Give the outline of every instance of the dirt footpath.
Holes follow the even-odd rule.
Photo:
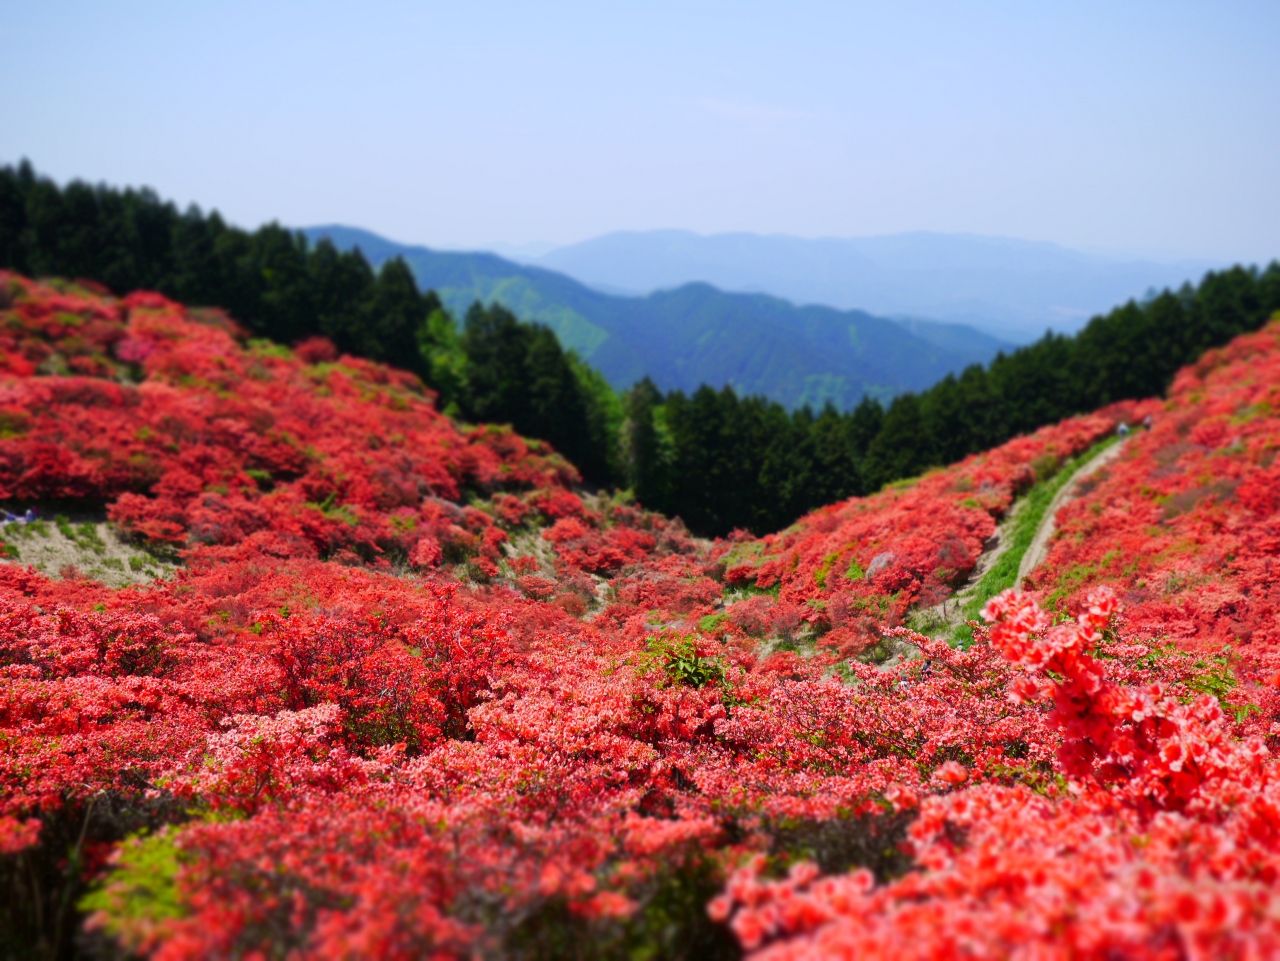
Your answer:
[[[1081,466],[1060,489],[1051,502],[1037,531],[1020,564],[1015,586],[1021,587],[1023,580],[1046,558],[1053,534],[1057,531],[1056,516],[1060,509],[1079,495],[1079,483],[1116,459],[1124,449],[1125,441],[1121,441],[1105,449]]]
[[[942,603],[915,612],[908,623],[916,630],[936,638],[949,637],[965,620],[965,608],[974,598],[985,575],[1013,545],[1015,526],[1028,501],[1021,497],[999,524],[997,530],[984,546],[984,550],[965,582],[954,594]],[[1055,516],[1061,508],[1079,495],[1079,483],[1118,457],[1124,445],[1123,440],[1097,454],[1074,471],[1051,500],[1028,548],[1021,560],[1014,585],[1020,587],[1024,578],[1043,561],[1056,529]],[[898,651],[887,665],[897,664],[902,659],[917,656],[907,646]]]

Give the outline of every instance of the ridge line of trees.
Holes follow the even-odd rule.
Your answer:
[[[927,390],[898,396],[886,408],[867,397],[853,410],[792,411],[761,397],[740,397],[730,388],[664,393],[646,378],[621,395],[544,326],[521,322],[503,306],[474,304],[459,326],[432,291],[422,292],[405,262],[397,257],[375,272],[358,249],[343,253],[325,239],[315,244],[274,222],[251,232],[227,225],[216,212],[181,211],[152,192],[73,182],[62,188],[23,163],[0,168],[0,266],[29,275],[92,279],[118,292],[151,288],[192,306],[220,306],[260,337],[288,344],[316,335],[329,337],[341,351],[411,369],[439,394],[442,410],[467,421],[510,423],[519,433],[548,441],[578,467],[589,485],[630,487],[645,506],[682,518],[696,534],[717,535],[739,527],[762,533],[784,527],[812,509],[960,459],[1046,424],[1120,400],[1161,394],[1178,368],[1243,332],[1259,328],[1280,306],[1280,264],[1210,273],[1200,283],[1116,308],[1072,336],[1048,333],[1041,340],[946,378]]]

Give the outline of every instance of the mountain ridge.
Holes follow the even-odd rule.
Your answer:
[[[700,279],[727,291],[767,292],[798,303],[821,303],[840,309],[858,309],[882,316],[915,315],[970,325],[1002,339],[1025,344],[1049,328],[1066,333],[1080,328],[1090,317],[1154,288],[1177,287],[1218,265],[1217,261],[1186,259],[1166,263],[1085,253],[1055,243],[971,234],[947,234],[924,231],[859,238],[797,238],[782,234],[733,233],[702,235],[683,230],[619,231],[556,249],[525,263],[558,270],[590,285],[641,294]]]
[[[302,230],[313,242],[325,236],[341,249],[359,248],[375,267],[396,255],[404,258],[421,286],[436,290],[442,301],[460,318],[473,301],[499,302],[522,318],[549,325],[563,343],[599,369],[616,388],[624,388],[648,375],[664,390],[730,385],[741,393],[760,394],[792,407],[830,403],[848,410],[866,394],[886,401],[906,390],[919,390],[973,363],[984,363],[1011,345],[976,330],[922,319],[899,320],[814,304],[798,306],[771,294],[722,291],[708,283],[695,282],[637,297],[619,297],[537,264],[520,264],[487,252],[442,251],[398,243],[359,228],[327,224]]]

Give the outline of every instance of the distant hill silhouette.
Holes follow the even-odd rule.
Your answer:
[[[1048,327],[1061,332],[1075,332],[1090,318],[1153,288],[1178,287],[1185,281],[1197,282],[1206,271],[1222,264],[1206,261],[1162,263],[1097,256],[1046,243],[985,236],[924,233],[845,239],[814,239],[741,233],[704,236],[681,230],[613,233],[555,250],[523,262],[562,272],[597,288],[640,295],[697,281],[710,283],[724,290],[767,293],[799,303],[820,303],[843,309],[860,309],[887,316],[909,315],[967,324],[1021,344],[1041,336]]]
[[[396,255],[404,257],[422,287],[433,289],[459,317],[473,301],[499,302],[522,318],[551,326],[564,345],[575,350],[621,389],[648,375],[664,390],[731,384],[741,393],[761,394],[791,407],[830,401],[847,410],[865,395],[886,399],[905,391],[922,389],[970,364],[988,361],[1009,344],[968,327],[925,320],[894,321],[859,311],[816,306],[799,307],[779,298],[758,294],[727,293],[701,282],[636,297],[607,294],[557,272],[510,261],[492,254],[449,252],[399,244],[357,228],[324,225],[303,231],[313,240],[328,236],[342,250],[358,246],[375,266]]]

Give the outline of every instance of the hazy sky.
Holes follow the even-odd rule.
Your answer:
[[[852,236],[922,229],[1007,235],[1084,247],[1261,260],[1280,256],[1280,2],[867,3],[735,2],[450,3],[82,2],[0,0],[0,164],[26,156],[52,177],[154,186],[165,197],[215,208],[244,227],[275,218],[290,225],[341,222],[371,228],[396,239],[445,246],[542,240],[569,242],[617,229],[661,228]]]

